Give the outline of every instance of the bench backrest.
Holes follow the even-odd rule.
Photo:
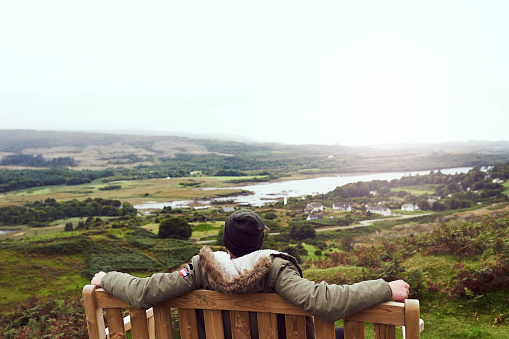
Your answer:
[[[156,335],[158,339],[173,339],[171,314],[178,309],[178,315],[181,338],[198,338],[196,310],[203,310],[203,316],[207,338],[224,339],[222,311],[229,311],[230,315],[233,338],[249,338],[250,329],[249,312],[256,312],[260,338],[277,338],[277,314],[284,314],[287,338],[306,338],[306,316],[314,316],[273,293],[227,295],[216,291],[204,290],[197,290],[161,303],[148,311],[141,310],[134,308],[103,290],[92,285],[86,285],[83,290],[83,296],[89,335],[89,339],[106,338],[107,334],[109,338],[124,338],[129,325],[135,339],[153,339]],[[421,329],[420,323],[419,301],[410,299],[404,303],[386,302],[350,316],[344,320],[345,338],[365,338],[364,322],[374,322],[375,338],[394,339],[396,326],[405,326],[406,339],[419,338]],[[334,323],[329,323],[314,315],[315,338],[334,339]],[[124,324],[124,310],[130,311],[128,325]],[[104,317],[108,326],[106,331]]]

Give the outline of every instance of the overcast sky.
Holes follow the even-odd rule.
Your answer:
[[[20,1],[1,1],[0,8],[0,129],[81,130],[152,130],[239,136],[255,140],[297,144],[304,143],[354,145],[390,143],[420,143],[477,140],[509,140],[509,1],[167,1]]]

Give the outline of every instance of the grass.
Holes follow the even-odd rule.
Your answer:
[[[55,297],[76,296],[84,285],[90,281],[80,274],[83,267],[83,257],[79,255],[61,256],[54,258],[20,252],[13,252],[10,250],[0,249],[0,260],[2,263],[2,284],[0,284],[0,312],[4,312],[10,310],[12,306],[22,301],[27,300],[30,296],[35,295],[42,297],[55,296]]]
[[[325,253],[323,250],[321,256],[316,255],[315,252],[318,249],[314,246],[309,244],[304,244],[303,246],[306,250],[308,254],[307,253],[306,259],[310,259],[315,260],[319,258],[325,259]]]
[[[0,292],[0,313],[8,312],[15,305],[25,302],[33,295],[44,298],[80,297],[83,286],[89,283],[93,274],[101,270],[112,270],[125,271],[141,276],[147,276],[153,273],[166,271],[187,261],[196,253],[200,247],[187,242],[159,239],[149,233],[138,228],[124,228],[122,229],[97,229],[80,232],[63,232],[49,235],[45,238],[38,237],[27,241],[4,242],[0,244],[0,262],[2,262]]]
[[[504,189],[503,193],[505,194],[509,194],[509,180],[507,180],[503,183]]]
[[[402,191],[406,191],[413,195],[434,194],[434,186],[432,185],[418,185],[414,186],[407,186],[397,187],[391,188],[391,191],[396,192]]]
[[[217,236],[221,228],[224,226],[224,222],[219,221],[217,222],[199,223],[195,224],[193,228],[193,232],[191,238],[194,239],[200,239],[204,237]]]
[[[119,190],[108,190],[104,191],[98,189],[109,185],[99,180],[87,184],[72,186],[61,185],[59,186],[51,186],[10,192],[0,196],[0,206],[5,206],[43,200],[50,197],[60,201],[73,200],[71,199],[83,200],[87,198],[93,198],[114,199],[123,201],[127,201],[133,205],[137,204],[146,203],[150,201],[163,202],[170,200],[182,200],[207,198],[240,192],[240,189],[219,189],[215,190],[210,188],[219,188],[230,187],[233,185],[226,181],[237,177],[200,177],[198,178],[180,178],[164,179],[128,180],[118,183],[123,187]],[[195,189],[190,189],[184,185],[190,183],[199,183],[193,188],[207,188],[207,190]]]

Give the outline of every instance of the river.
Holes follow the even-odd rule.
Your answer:
[[[350,183],[361,182],[366,182],[374,180],[388,180],[399,179],[405,176],[425,175],[429,174],[431,170],[424,171],[397,172],[351,175],[341,175],[320,177],[309,179],[282,181],[255,184],[246,186],[225,188],[223,189],[240,189],[253,192],[251,195],[232,196],[213,199],[216,201],[234,201],[235,203],[246,204],[259,207],[269,203],[280,201],[286,198],[308,195],[324,194],[333,190],[337,187]],[[150,209],[161,209],[167,206],[175,208],[193,207],[197,209],[210,207],[211,201],[207,200],[181,200],[161,203],[151,202],[133,206],[139,210]],[[461,168],[440,169],[443,174],[467,173],[473,167],[461,167]],[[207,188],[206,190],[214,190],[218,188]]]

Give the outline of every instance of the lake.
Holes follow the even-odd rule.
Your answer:
[[[285,198],[309,195],[325,194],[333,190],[337,187],[350,183],[362,182],[366,182],[374,180],[388,180],[399,179],[406,176],[425,175],[429,174],[431,170],[423,171],[397,172],[351,175],[341,175],[320,177],[309,179],[283,181],[262,183],[238,187],[232,187],[235,189],[240,189],[253,192],[253,195],[243,196],[232,196],[213,199],[216,201],[233,201],[237,203],[246,204],[259,207],[269,203],[280,201]],[[161,203],[151,202],[133,206],[139,210],[148,209],[161,209],[167,206],[174,208],[194,207],[196,209],[206,208],[210,207],[211,200],[181,200]],[[440,169],[443,174],[467,173],[473,167],[461,167],[461,168]],[[218,188],[209,188],[203,190],[210,190]],[[232,189],[231,187],[223,189]]]

